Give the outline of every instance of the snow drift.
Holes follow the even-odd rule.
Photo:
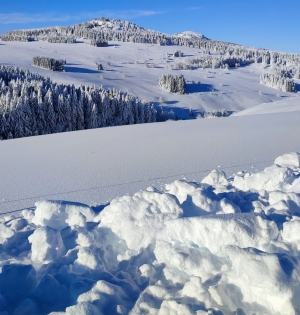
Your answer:
[[[117,198],[101,210],[81,204],[61,201],[37,201],[35,210],[23,210],[22,216],[5,216],[0,219],[1,268],[0,279],[0,311],[6,314],[50,314],[54,315],[71,314],[219,314],[299,314],[300,274],[299,252],[300,248],[300,153],[290,153],[277,158],[273,165],[258,173],[248,173],[240,172],[229,178],[221,170],[214,170],[199,183],[179,180],[165,186],[163,191],[151,187],[134,195]]]

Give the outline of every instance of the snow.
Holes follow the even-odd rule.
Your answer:
[[[34,210],[24,210],[18,215],[12,215],[1,218],[2,250],[0,264],[0,303],[2,314],[49,314],[53,315],[74,314],[198,314],[235,314],[280,315],[299,314],[299,305],[297,299],[299,294],[300,278],[299,248],[300,198],[293,189],[293,182],[299,179],[299,163],[300,153],[292,152],[277,157],[273,164],[260,172],[238,172],[239,181],[234,177],[228,177],[224,171],[213,170],[201,182],[177,180],[166,185],[159,189],[152,187],[134,194],[116,198],[100,210],[79,203],[53,200],[36,202]],[[271,175],[279,169],[288,176]]]
[[[185,31],[183,32],[174,34],[173,36],[180,37],[180,38],[195,39],[208,39],[205,36],[197,32],[191,31]]]
[[[54,44],[39,42],[5,42],[1,47],[1,63],[14,65],[47,76],[60,83],[100,85],[116,88],[172,110],[181,118],[189,118],[190,108],[197,112],[224,108],[234,115],[227,118],[203,119],[97,129],[4,141],[0,142],[0,247],[0,313],[17,315],[48,314],[56,315],[113,314],[198,314],[230,314],[285,315],[299,314],[300,272],[299,258],[300,244],[300,168],[300,137],[299,93],[280,92],[258,83],[260,75],[270,70],[259,64],[229,70],[217,69],[171,70],[168,65],[203,56],[207,52],[187,47],[111,42],[108,48],[96,48],[83,41],[76,44]],[[158,90],[158,79],[163,74],[184,75],[187,85],[187,94],[180,95]],[[60,73],[32,67],[33,56],[43,56],[67,60],[66,71]],[[97,19],[91,22],[97,28],[123,28],[122,23],[103,22]],[[175,36],[203,38],[201,34],[183,32]],[[185,57],[170,58],[178,48]],[[96,62],[104,65],[104,71],[97,71]]]
[[[287,112],[291,112],[298,111],[300,110],[300,105],[298,98],[283,98],[283,99],[269,103],[265,103],[255,106],[252,107],[234,114],[234,116],[250,115],[275,113],[279,114]]]
[[[2,213],[33,207],[35,202],[46,199],[63,200],[70,200],[98,207],[109,202],[117,196],[132,194],[141,189],[154,185],[158,188],[162,185],[177,179],[184,178],[200,181],[214,169],[223,170],[229,174],[233,174],[238,171],[253,171],[266,166],[278,156],[286,152],[290,152],[300,147],[300,139],[296,135],[300,133],[300,111],[277,114],[259,115],[206,119],[115,127],[33,137],[0,142],[0,171],[1,175],[0,208]],[[60,225],[59,213],[60,208],[54,207],[52,216],[46,219],[54,229],[56,220]],[[296,181],[292,184],[300,190],[300,181]],[[81,213],[87,217],[86,212]]]
[[[56,44],[43,41],[25,42],[5,42],[1,47],[1,63],[17,66],[29,70],[34,73],[38,73],[59,83],[69,83],[78,86],[82,84],[91,85],[95,84],[109,88],[113,87],[138,97],[142,100],[165,106],[169,110],[173,109],[178,118],[190,118],[189,113],[190,108],[194,110],[196,115],[199,112],[225,108],[228,112],[238,112],[265,103],[275,102],[284,99],[295,99],[295,103],[299,98],[300,94],[294,93],[282,92],[259,83],[261,74],[270,71],[261,64],[253,64],[249,66],[230,70],[218,69],[172,70],[168,68],[175,63],[186,62],[190,59],[200,58],[206,55],[204,51],[193,48],[178,46],[164,46],[123,42],[109,42],[109,47],[95,47],[90,45],[88,41],[79,40],[77,44]],[[158,88],[159,78],[164,74],[183,75],[187,83],[185,95],[179,95],[163,91]],[[66,60],[65,72],[50,71],[32,66],[32,59],[36,56],[41,56]],[[178,58],[171,58],[176,50],[181,50],[185,56]],[[98,71],[96,63],[103,65],[105,71]]]

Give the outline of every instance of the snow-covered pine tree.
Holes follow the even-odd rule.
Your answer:
[[[184,77],[181,75],[175,75],[167,74],[163,74],[159,79],[159,83],[158,85],[161,90],[167,91],[172,93],[185,94],[186,84]]]

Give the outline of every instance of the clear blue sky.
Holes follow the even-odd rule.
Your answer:
[[[249,46],[265,48],[282,51],[300,53],[299,27],[300,23],[300,0],[281,1],[277,0],[226,0],[132,0],[86,0],[15,0],[13,1],[2,1],[0,11],[0,34],[8,30],[59,25],[70,25],[103,16],[111,18],[125,19],[136,23],[144,27],[171,34],[187,30],[192,30],[201,33],[207,37],[213,39],[232,42]]]

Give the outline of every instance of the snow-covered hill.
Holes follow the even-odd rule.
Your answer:
[[[197,32],[191,31],[186,31],[179,33],[175,33],[173,36],[181,38],[192,39],[199,39],[197,40],[204,39],[208,39],[205,36]]]
[[[273,102],[285,97],[299,97],[299,94],[282,92],[259,83],[260,74],[270,71],[262,64],[253,64],[246,67],[227,69],[216,69],[172,70],[173,65],[180,63],[190,65],[190,60],[200,58],[207,55],[204,51],[193,48],[174,46],[162,46],[146,44],[111,42],[109,47],[99,48],[91,46],[86,40],[75,44],[54,44],[43,41],[27,42],[6,42],[1,47],[1,62],[26,69],[52,79],[58,83],[64,84],[69,83],[78,86],[82,84],[89,85],[101,85],[107,88],[114,88],[138,97],[143,101],[164,106],[168,111],[173,110],[178,117],[182,119],[190,118],[189,113],[190,108],[194,110],[196,115],[201,112],[224,108],[230,112],[235,112],[264,103]],[[187,83],[187,94],[179,95],[163,91],[158,88],[159,77],[163,74],[183,74]],[[44,56],[52,58],[66,60],[65,72],[54,72],[32,66],[32,59],[36,56]],[[178,49],[182,51],[185,56],[174,59],[173,54]],[[96,63],[102,63],[104,71],[98,71]]]

